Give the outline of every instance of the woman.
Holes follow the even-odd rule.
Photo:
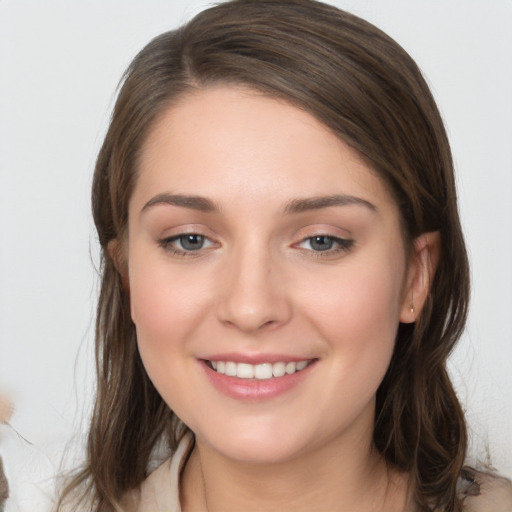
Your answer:
[[[471,510],[489,496],[486,487],[496,482],[465,468],[466,433],[463,413],[446,372],[446,360],[465,324],[469,289],[467,259],[458,216],[452,162],[445,130],[427,85],[413,61],[395,42],[367,22],[323,4],[310,1],[238,0],[207,9],[182,28],[154,39],[134,60],[126,74],[98,160],[93,185],[93,211],[104,259],[97,323],[98,393],[89,435],[87,464],[68,488],[67,497],[92,503],[92,509],[213,511],[246,510]],[[166,443],[174,456],[148,477],[148,462],[159,441]]]

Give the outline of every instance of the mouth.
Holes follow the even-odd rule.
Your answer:
[[[288,375],[292,375],[301,371],[308,367],[315,359],[309,359],[307,360],[283,362],[253,364],[229,361],[219,361],[205,360],[206,365],[216,373],[230,377],[236,377],[240,379],[267,380],[280,378]]]

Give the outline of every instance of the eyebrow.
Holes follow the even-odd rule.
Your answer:
[[[163,193],[157,195],[148,201],[142,208],[141,213],[156,205],[171,205],[204,212],[217,212],[219,209],[214,202],[204,197],[178,194]]]
[[[286,205],[284,210],[285,214],[301,213],[308,211],[321,209],[336,206],[350,206],[354,205],[364,207],[375,213],[377,212],[377,207],[369,201],[355,196],[337,194],[339,195],[332,195],[307,198],[300,198],[292,200]]]
[[[339,194],[337,195],[320,196],[308,198],[298,198],[291,201],[286,204],[284,210],[284,214],[294,214],[336,206],[350,206],[354,205],[364,207],[368,209],[372,212],[377,212],[376,206],[367,200],[355,196]],[[217,212],[221,209],[214,202],[207,198],[199,196],[165,193],[161,193],[150,199],[142,208],[141,213],[156,205],[171,205],[207,213]]]

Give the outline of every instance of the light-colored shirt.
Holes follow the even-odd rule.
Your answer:
[[[135,495],[129,498],[126,505],[127,512],[181,512],[179,493],[179,484],[181,472],[193,446],[193,440],[191,435],[187,434],[182,440],[173,456],[164,461],[156,470],[152,472],[142,484],[140,490],[140,498],[138,502]],[[460,487],[461,494],[465,495],[464,502],[464,512],[512,512],[512,482],[504,478],[483,472],[475,471],[473,475],[474,483],[461,480]],[[479,491],[477,495],[472,494]]]

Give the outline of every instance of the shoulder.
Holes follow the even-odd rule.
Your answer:
[[[461,491],[463,499],[463,508],[464,512],[512,512],[512,482],[506,478],[487,472],[472,470],[466,470],[462,478]]]
[[[172,459],[167,459],[144,480],[138,488],[126,494],[122,502],[122,507],[125,512],[164,512],[177,512],[176,508],[170,508],[166,505],[165,509],[161,508],[161,504],[165,503],[169,504],[173,497],[172,491],[173,485],[172,485],[170,468]]]
[[[179,500],[179,485],[180,475],[189,454],[193,441],[191,436],[185,436],[180,443],[176,451],[171,457],[167,459],[146,478],[138,488],[125,496],[122,503],[123,509],[127,512],[181,512]]]

